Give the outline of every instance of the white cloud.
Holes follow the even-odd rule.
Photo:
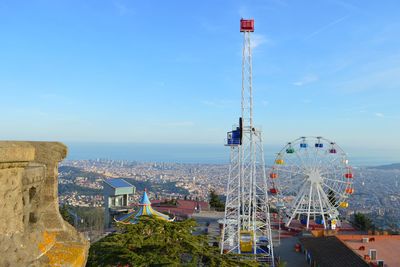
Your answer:
[[[263,44],[271,44],[272,42],[271,40],[264,35],[260,34],[253,33],[251,39],[251,45],[252,49],[254,49],[258,47]]]
[[[375,115],[377,117],[383,118],[384,116],[384,114],[379,112],[376,112]]]
[[[350,16],[347,15],[342,17],[341,17],[321,27],[307,36],[306,35],[305,40],[311,39],[312,38],[320,34],[337,24],[345,20]]]
[[[347,81],[340,83],[337,87],[343,90],[351,92],[356,92],[374,89],[377,90],[397,90],[400,86],[400,68],[396,66],[391,68],[384,69],[380,69],[372,68],[364,73],[360,73],[359,76]]]
[[[126,5],[119,1],[115,1],[113,4],[119,15],[124,16],[122,15],[126,15],[134,12],[133,11],[133,10]]]
[[[302,86],[315,82],[319,80],[319,77],[317,75],[313,74],[309,74],[307,75],[306,75],[302,78],[299,80],[292,83],[293,85],[298,86]]]

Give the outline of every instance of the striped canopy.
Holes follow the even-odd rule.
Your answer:
[[[126,214],[121,217],[117,219],[114,220],[120,223],[131,224],[132,224],[136,223],[142,215],[153,216],[158,219],[169,221],[173,221],[175,219],[171,219],[166,215],[161,213],[155,210],[151,207],[151,203],[147,195],[146,191],[144,191],[143,195],[140,201],[139,206],[140,206],[139,211]]]

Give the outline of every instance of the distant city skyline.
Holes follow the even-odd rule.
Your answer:
[[[99,143],[67,142],[66,144],[69,149],[67,160],[96,160],[100,159],[107,160],[122,160],[127,161],[150,162],[187,163],[214,164],[229,164],[229,149],[221,144],[161,144],[139,143],[107,143],[103,142]],[[383,165],[400,162],[399,155],[390,150],[386,150],[367,148],[345,147],[345,152],[349,160],[350,166],[374,166]],[[265,159],[265,164],[270,167],[273,164],[277,154],[284,146],[275,145],[264,145]]]
[[[242,36],[239,31],[240,17],[255,19],[253,70],[255,121],[264,130],[264,144],[279,147],[300,136],[322,136],[335,141],[347,151],[369,151],[400,159],[400,110],[399,106],[400,92],[400,3],[396,1],[287,1],[283,0],[253,1],[203,1],[199,2],[165,1],[44,1],[1,1],[0,6],[0,30],[2,34],[0,45],[0,88],[1,96],[0,139],[13,140],[54,140],[68,143],[81,142],[161,143],[168,144],[223,144],[226,135],[240,115],[241,63]]]

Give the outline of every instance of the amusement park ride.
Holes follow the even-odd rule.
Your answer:
[[[258,261],[268,263],[274,267],[274,257],[270,223],[268,191],[261,131],[255,128],[253,121],[252,73],[252,58],[251,33],[254,32],[254,20],[247,20],[241,19],[240,24],[240,31],[243,32],[242,79],[241,116],[239,120],[239,125],[232,131],[227,133],[227,144],[230,148],[230,164],[225,211],[225,215],[223,224],[221,244],[221,253],[244,254]]]
[[[273,166],[269,174],[270,185],[270,192],[273,197],[273,201],[278,209],[283,210],[286,217],[286,226],[290,226],[293,220],[299,220],[308,229],[312,221],[316,224],[323,225],[325,229],[336,229],[340,224],[338,208],[348,208],[348,197],[354,193],[353,184],[354,175],[351,167],[348,162],[345,152],[335,143],[321,137],[302,137],[289,143],[278,153]]]
[[[347,198],[354,193],[353,184],[353,171],[347,160],[345,152],[335,143],[321,137],[302,137],[289,143],[279,152],[269,173],[269,180],[266,175],[262,137],[261,130],[254,127],[253,116],[252,78],[252,57],[251,34],[254,30],[254,20],[240,19],[240,30],[243,34],[241,116],[238,123],[232,131],[227,133],[227,144],[230,148],[230,163],[226,197],[225,213],[220,244],[221,253],[241,254],[246,257],[275,266],[274,251],[272,238],[269,206],[275,206],[279,214],[284,213],[286,226],[291,227],[294,222],[300,221],[302,228],[309,229],[310,223],[322,225],[324,229],[335,229],[340,226],[339,213],[338,208],[348,208]]]

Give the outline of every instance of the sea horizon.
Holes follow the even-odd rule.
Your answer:
[[[99,159],[122,160],[144,162],[161,162],[198,164],[229,164],[229,148],[223,145],[213,144],[183,144],[131,143],[123,142],[119,143],[103,142],[64,142],[68,147],[68,151],[67,160],[94,160]],[[385,152],[378,149],[365,149],[349,148],[347,152],[349,163],[353,166],[374,166],[391,164],[400,162],[400,157],[396,157],[391,150],[386,154],[381,154]],[[264,145],[265,159],[265,164],[269,166],[273,164],[276,155],[282,148],[282,146],[272,145]]]

